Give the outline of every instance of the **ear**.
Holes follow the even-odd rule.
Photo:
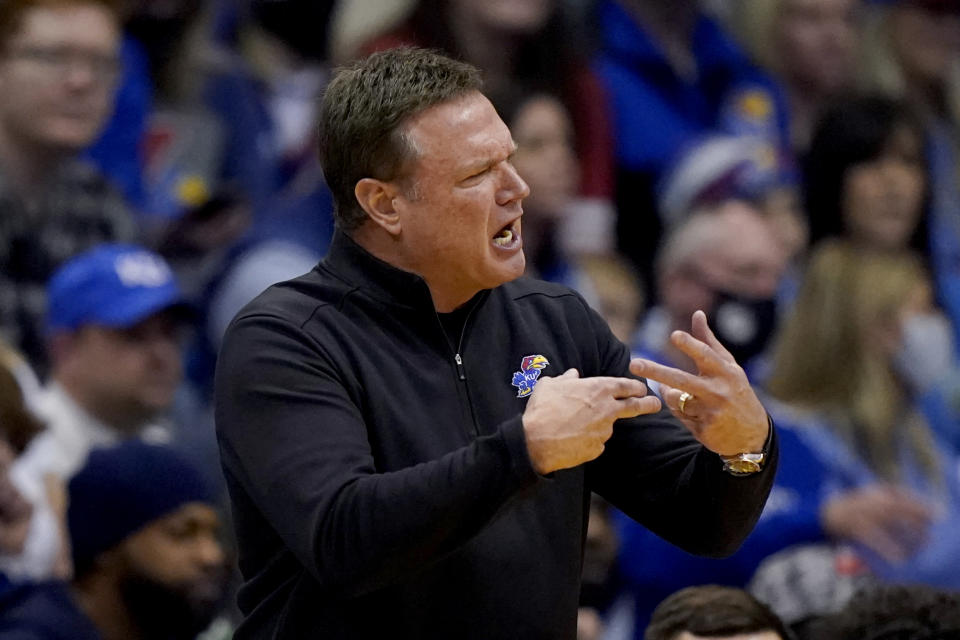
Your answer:
[[[395,200],[399,193],[399,189],[393,184],[372,178],[363,178],[356,183],[355,190],[355,196],[359,204],[373,221],[393,236],[400,235],[402,225],[399,213],[395,205]]]

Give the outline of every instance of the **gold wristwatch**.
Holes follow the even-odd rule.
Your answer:
[[[756,453],[746,452],[728,456],[719,455],[723,463],[723,470],[731,475],[740,477],[747,476],[760,472],[763,468],[764,463],[766,459],[773,434],[773,427],[772,420],[768,417],[768,435],[761,451]]]
[[[720,456],[724,464],[722,469],[728,473],[735,476],[745,476],[754,474],[762,470],[764,461],[766,457],[766,452],[761,452],[757,453],[742,453],[731,456]]]

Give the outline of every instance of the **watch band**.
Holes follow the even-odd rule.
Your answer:
[[[719,456],[723,462],[723,470],[732,475],[740,477],[745,476],[752,475],[761,471],[765,462],[772,439],[773,433],[773,426],[772,421],[768,414],[768,433],[767,438],[760,452],[744,452],[729,456]]]

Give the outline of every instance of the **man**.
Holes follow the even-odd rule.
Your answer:
[[[81,163],[75,156],[96,137],[113,106],[115,82],[119,71],[118,54],[120,31],[112,0],[11,0],[0,3],[0,335],[25,354],[32,365],[44,371],[46,364],[42,336],[45,284],[55,269],[67,259],[103,241],[130,241],[135,233],[133,221],[118,195],[93,168]]]
[[[11,477],[25,497],[34,504],[35,512],[25,552],[20,558],[2,558],[0,566],[13,576],[35,578],[69,574],[69,565],[59,543],[57,518],[60,486],[79,469],[92,447],[113,444],[128,437],[160,430],[153,422],[170,406],[182,375],[178,324],[185,304],[169,266],[157,255],[134,245],[104,245],[73,258],[54,275],[48,289],[49,308],[46,326],[52,365],[51,379],[38,400],[37,410],[47,429],[35,438],[11,468]]]
[[[71,583],[51,582],[18,588],[0,599],[0,635],[11,640],[53,639],[88,640],[123,640],[134,639],[191,640],[210,623],[223,591],[225,568],[224,552],[218,540],[219,520],[212,496],[200,472],[166,446],[130,440],[122,444],[92,452],[85,466],[70,480],[68,521],[76,573]]]
[[[872,585],[863,588],[855,594],[841,611],[823,618],[813,625],[814,637],[831,640],[955,640],[960,637],[960,594],[954,591],[936,589],[923,585]]]
[[[575,635],[581,557],[591,489],[691,552],[727,555],[751,529],[772,481],[775,447],[767,416],[737,366],[711,335],[702,314],[694,316],[694,336],[677,333],[676,340],[700,363],[702,376],[694,376],[643,360],[632,363],[632,374],[653,376],[670,385],[662,399],[681,420],[671,416],[629,371],[629,354],[575,292],[561,286],[524,279],[520,216],[527,187],[509,161],[515,147],[509,132],[481,91],[478,70],[428,51],[401,48],[373,55],[334,77],[321,106],[321,159],[336,202],[337,231],[327,258],[307,276],[273,287],[241,311],[228,331],[218,364],[216,419],[246,584],[238,597],[245,618],[236,638],[495,637],[561,638]],[[742,478],[725,473],[718,452],[736,458]],[[766,464],[745,462],[764,451]]]
[[[753,358],[762,353],[774,331],[776,318],[776,294],[787,265],[788,256],[781,248],[769,222],[758,209],[746,201],[728,200],[693,213],[670,233],[656,259],[657,286],[661,294],[661,304],[650,312],[640,331],[639,351],[643,356],[694,372],[696,363],[670,342],[671,333],[686,326],[691,313],[699,309],[706,313],[708,321],[720,340],[742,365],[749,366]]]
[[[666,598],[656,609],[644,636],[645,640],[788,640],[792,637],[784,625],[771,610],[742,589],[713,585],[685,588]]]

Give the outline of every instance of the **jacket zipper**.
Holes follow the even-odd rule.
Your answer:
[[[464,339],[469,322],[475,310],[482,302],[476,301],[470,309],[465,317],[464,322],[454,354],[454,359],[456,366],[457,373],[459,381],[466,381],[466,375],[461,354]],[[440,318],[439,313],[434,310],[437,321],[443,335],[447,335]]]

